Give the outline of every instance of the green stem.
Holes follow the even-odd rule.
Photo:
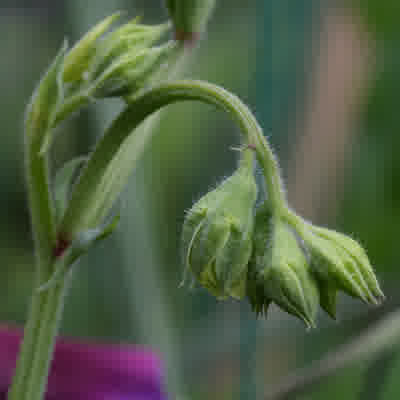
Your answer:
[[[43,302],[44,298],[35,293],[32,297],[30,306],[30,310],[27,322],[26,323],[24,331],[24,338],[20,348],[20,352],[13,380],[8,395],[8,400],[15,400],[22,399],[24,395],[26,385],[34,356],[34,345],[37,339],[40,327],[40,323],[43,309]],[[38,283],[41,280],[37,279]]]
[[[8,395],[8,400],[39,400],[43,399],[55,342],[64,301],[64,296],[68,286],[69,281],[68,276],[46,291],[35,292],[32,299],[31,311],[26,324],[24,338],[21,348],[16,371],[13,382]]]
[[[89,228],[97,225],[108,210],[101,209],[102,205],[95,207],[97,197],[101,193],[104,175],[111,161],[116,157],[124,142],[139,125],[149,116],[164,106],[180,101],[195,100],[211,104],[226,111],[239,126],[248,146],[254,149],[258,159],[264,171],[270,206],[273,213],[282,214],[286,208],[286,201],[276,159],[265,137],[261,128],[247,106],[236,96],[222,88],[212,84],[200,81],[187,80],[161,84],[149,90],[136,99],[122,112],[99,142],[76,186],[61,224],[61,230],[66,237],[71,239],[83,229]],[[138,156],[135,154],[131,154],[132,159]]]
[[[50,190],[50,181],[47,155],[41,155],[40,150],[48,132],[49,122],[49,110],[55,95],[54,80],[58,58],[57,58],[36,91],[27,112],[25,131],[25,160],[28,196],[31,215],[31,221],[36,253],[36,272],[35,289],[48,280],[51,275],[53,266],[53,250],[56,245],[56,234],[53,201]],[[53,349],[53,341],[49,340],[45,345],[41,343],[45,331],[53,326],[46,327],[43,321],[49,321],[51,307],[61,308],[54,293],[56,288],[47,292],[33,294],[28,318],[14,376],[8,396],[8,400],[38,400],[42,398],[45,385],[49,369],[37,368],[36,359],[46,355],[49,359]],[[49,297],[54,299],[54,304],[50,306]]]
[[[28,400],[41,400],[45,392],[51,361],[53,357],[56,335],[57,335],[64,304],[64,298],[69,285],[69,273],[67,276],[52,287],[48,291],[40,292],[37,296],[42,297],[43,307],[40,324],[40,328],[34,346],[35,351],[29,378],[27,382],[26,390],[24,399]]]

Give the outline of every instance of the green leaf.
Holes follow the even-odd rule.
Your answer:
[[[62,85],[60,81],[60,75],[62,70],[66,52],[68,47],[66,40],[48,70],[43,77],[33,95],[27,110],[26,123],[28,138],[39,150],[43,142],[47,140],[47,136],[51,134],[51,117],[53,113],[62,101],[63,95]]]
[[[57,221],[61,220],[67,206],[72,186],[83,164],[87,161],[87,157],[77,157],[65,163],[57,172],[54,181],[54,196]]]

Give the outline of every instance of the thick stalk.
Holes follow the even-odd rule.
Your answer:
[[[31,311],[26,324],[25,331],[24,340],[21,347],[16,374],[9,392],[8,400],[39,400],[43,399],[46,388],[46,384],[54,348],[55,340],[63,307],[65,293],[67,289],[69,280],[68,276],[46,291],[35,291],[32,300],[32,304]]]

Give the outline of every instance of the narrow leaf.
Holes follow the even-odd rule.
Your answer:
[[[65,163],[59,170],[56,174],[54,181],[54,196],[56,211],[57,220],[61,219],[65,211],[69,198],[71,189],[74,182],[78,175],[79,171],[88,158],[85,157],[77,157]]]

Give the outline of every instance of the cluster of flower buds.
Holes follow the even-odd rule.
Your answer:
[[[110,32],[111,25],[121,16],[117,13],[108,17],[99,23],[93,28],[70,50],[65,44],[39,86],[33,99],[33,106],[40,107],[42,113],[49,116],[48,128],[51,129],[75,111],[94,100],[99,98],[116,97],[133,98],[140,91],[152,85],[160,80],[169,63],[175,59],[177,53],[178,43],[173,40],[157,44],[170,29],[171,24],[167,23],[153,26],[140,24],[137,18],[126,23]],[[43,104],[51,102],[44,110]]]
[[[248,163],[240,166],[236,172],[216,189],[199,200],[188,214],[183,230],[183,239],[185,256],[186,276],[190,273],[191,278],[219,298],[241,298],[246,295],[254,311],[258,314],[266,314],[269,304],[273,302],[289,313],[301,319],[309,327],[314,326],[319,304],[334,319],[336,315],[336,297],[339,290],[370,304],[378,304],[384,297],[367,256],[361,246],[351,238],[331,230],[314,226],[292,212],[285,204],[274,209],[268,200],[256,207],[256,185],[254,181],[252,166]]]
[[[174,43],[170,42],[159,46],[154,46],[169,29],[169,23],[156,26],[140,25],[137,18],[123,25],[110,33],[104,34],[119,15],[117,14],[105,19],[84,36],[65,57],[63,76],[63,80],[72,85],[77,84],[85,88],[93,97],[100,97],[123,96],[137,91],[148,83],[166,63],[173,53]]]

